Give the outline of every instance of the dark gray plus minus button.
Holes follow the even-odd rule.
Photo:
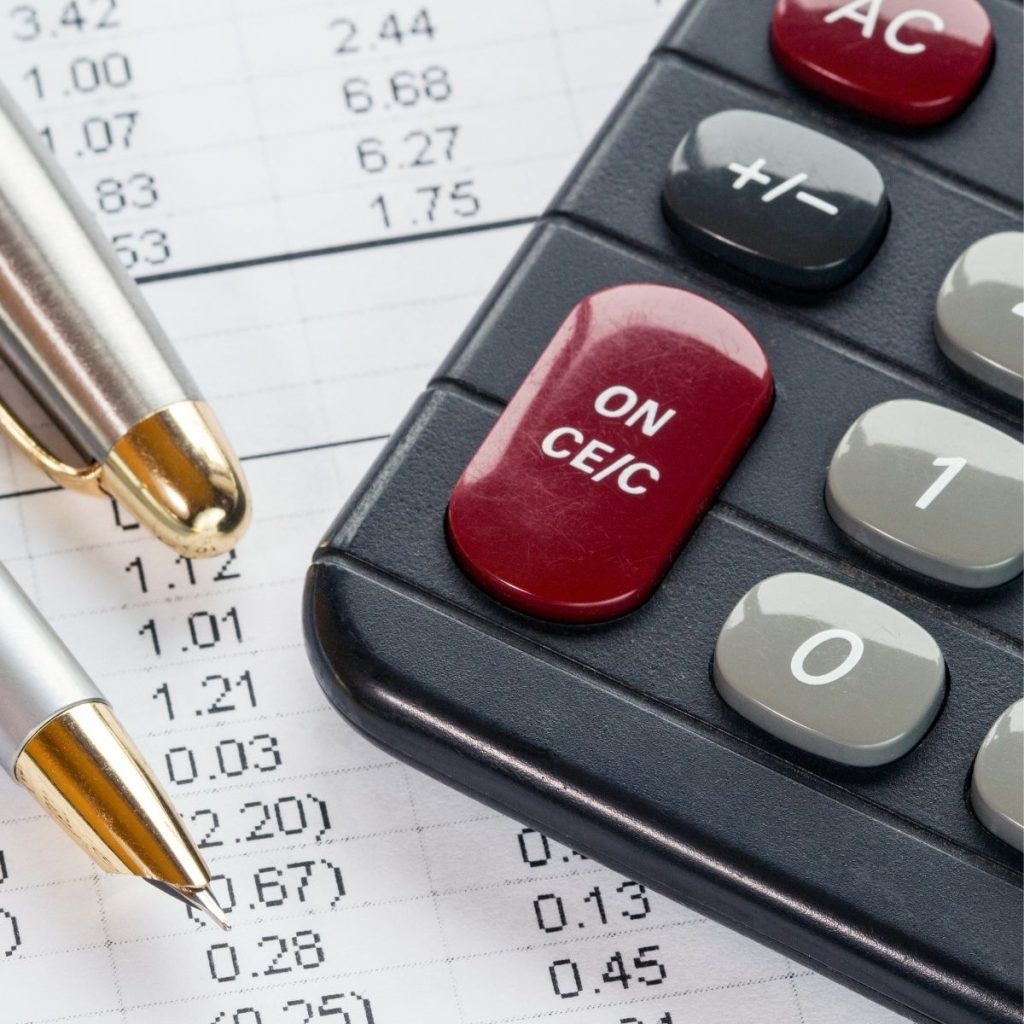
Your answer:
[[[836,287],[853,277],[871,258],[886,229],[889,208],[884,183],[874,164],[849,147],[811,129],[774,116],[742,110],[729,110],[705,118],[684,137],[672,158],[663,191],[663,211],[676,232],[686,240],[751,274],[794,288],[819,290]]]

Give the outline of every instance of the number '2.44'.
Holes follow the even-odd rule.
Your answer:
[[[434,40],[436,33],[435,25],[428,8],[422,7],[407,15],[389,11],[380,22],[370,22],[368,18],[359,21],[351,17],[335,17],[328,26],[334,40],[334,55],[341,57],[348,57],[390,46],[396,50],[418,43],[428,43]]]

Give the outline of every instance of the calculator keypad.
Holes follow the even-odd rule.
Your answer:
[[[319,614],[339,632],[362,642],[361,661],[333,656],[332,697],[364,722],[378,714],[381,736],[544,828],[587,821],[577,833],[603,850],[648,853],[665,888],[703,900],[710,864],[721,864],[752,919],[767,905],[787,908],[774,938],[808,956],[833,947],[827,966],[849,974],[850,956],[875,964],[880,951],[901,1007],[934,1019],[978,1019],[977,1008],[1020,976],[1015,908],[1003,880],[1020,867],[1016,852],[979,823],[967,789],[980,738],[995,716],[1019,696],[1021,590],[1017,585],[964,594],[909,577],[890,560],[964,585],[989,587],[1020,568],[1020,469],[1004,472],[1006,448],[1017,443],[965,415],[956,429],[923,430],[907,442],[898,419],[877,449],[835,468],[834,522],[823,502],[826,470],[838,440],[866,411],[895,400],[904,412],[938,399],[1011,432],[1004,398],[973,389],[935,342],[933,323],[939,282],[979,237],[1019,230],[1019,4],[983,0],[999,38],[998,60],[989,45],[956,101],[971,107],[937,131],[880,130],[802,92],[771,55],[769,28],[777,0],[693,0],[566,183],[327,543]],[[677,555],[679,537],[632,513],[608,517],[623,454],[638,479],[655,458],[623,446],[595,403],[616,380],[583,389],[533,438],[533,458],[547,457],[551,475],[534,475],[530,461],[503,463],[519,442],[526,393],[549,387],[537,372],[555,364],[573,378],[575,361],[542,350],[577,303],[634,281],[687,289],[731,311],[763,344],[778,384],[778,399],[755,442]],[[894,62],[882,72],[859,56],[849,74],[898,103],[917,103],[917,79],[929,67],[947,77],[964,70],[928,64],[948,42],[923,11],[941,18],[951,33],[975,0],[840,0],[818,6],[835,34],[852,30],[850,49],[871,44]],[[644,381],[673,380],[686,372],[668,351],[651,356]],[[666,468],[704,456],[703,442],[657,453]],[[809,912],[844,905],[865,927]],[[926,999],[905,1000],[907,963]],[[971,312],[976,346],[992,308]],[[974,429],[986,430],[984,459],[975,460]],[[702,359],[692,363],[694,385],[710,373]],[[969,455],[937,441],[972,441]],[[345,677],[365,674],[362,697]],[[822,43],[822,62],[843,57]]]
[[[772,378],[761,346],[739,321],[717,305],[684,290],[649,283],[612,288],[585,298],[570,313],[465,470],[452,494],[447,513],[448,541],[461,567],[482,589],[520,611],[557,621],[596,622],[632,611],[649,596],[767,415],[772,400]]]
[[[994,723],[982,743],[973,768],[971,787],[971,803],[977,817],[992,833],[1019,850],[1024,850],[1024,698],[1010,706]]]
[[[1024,556],[1024,497],[1022,475],[1023,446],[1008,435],[961,413],[918,400],[895,400],[871,408],[852,425],[837,447],[827,474],[826,502],[832,518],[848,535],[877,554],[934,579],[964,588],[986,588],[1004,583],[1021,573]]]
[[[916,745],[933,722],[945,694],[945,664],[939,647],[925,630],[896,610],[843,584],[807,573],[785,573],[766,579],[748,591],[731,613],[719,635],[714,658],[714,680],[719,693],[736,711],[773,735],[804,750],[849,766],[877,766],[898,759]]]
[[[781,67],[801,83],[841,103],[890,121],[913,125],[932,125],[946,120],[960,112],[972,98],[988,70],[993,54],[993,34],[988,16],[977,0],[779,0],[773,17],[771,37],[774,56]]]
[[[683,137],[672,158],[661,198],[668,221],[682,238],[751,274],[795,288],[812,290],[834,288],[855,275],[871,257],[883,234],[888,220],[888,202],[882,177],[870,161],[846,145],[786,119],[745,110],[728,110],[705,118]]]
[[[942,284],[935,310],[935,332],[938,345],[949,359],[975,378],[1016,398],[1024,398],[1024,232],[1000,232],[976,241],[958,258]]]

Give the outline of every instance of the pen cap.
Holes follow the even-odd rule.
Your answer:
[[[220,554],[230,549],[247,527],[251,515],[243,473],[209,407],[205,403],[185,401],[156,412],[131,428],[112,448],[102,468],[99,485],[128,508],[140,522],[166,544],[190,557],[205,557]]]
[[[13,776],[15,762],[26,743],[38,729],[62,711],[76,704],[104,699],[83,669],[6,569],[0,564],[0,763]]]
[[[13,100],[0,85],[0,328],[0,353],[85,458],[98,465],[90,476],[51,457],[8,413],[3,424],[14,440],[60,483],[80,489],[100,489],[124,501],[144,524],[176,549],[190,555],[217,554],[232,547],[249,521],[246,485],[237,458],[145,300],[91,214]]]

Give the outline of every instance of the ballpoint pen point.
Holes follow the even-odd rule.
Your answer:
[[[208,917],[224,931],[229,931],[231,927],[223,910],[216,898],[208,888],[200,888],[196,889],[176,886],[154,879],[146,879],[151,885],[196,909],[203,911]]]

